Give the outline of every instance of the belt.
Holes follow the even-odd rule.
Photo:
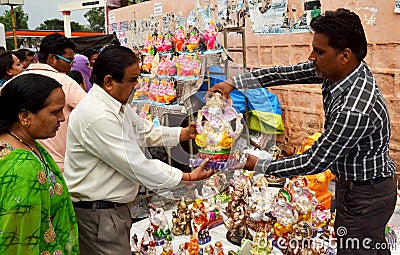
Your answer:
[[[352,187],[355,186],[361,186],[372,185],[370,186],[376,185],[385,181],[389,179],[392,179],[392,177],[378,177],[378,178],[362,181],[351,181],[341,180],[337,180],[337,182],[346,187],[350,189],[354,188]]]
[[[73,202],[74,207],[86,209],[110,209],[119,207],[127,205],[126,203],[119,203],[107,201],[81,201],[77,202]]]

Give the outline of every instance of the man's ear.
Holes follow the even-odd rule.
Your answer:
[[[49,54],[47,58],[46,63],[51,66],[53,66],[55,63],[57,59],[57,57],[53,54]]]
[[[343,50],[341,54],[341,62],[344,64],[348,63],[351,59],[352,59],[353,55],[352,51],[348,48],[347,48]]]
[[[110,91],[112,89],[113,85],[113,79],[111,75],[106,75],[104,78],[104,83],[103,87],[106,91]]]

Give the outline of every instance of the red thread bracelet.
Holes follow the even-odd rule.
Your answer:
[[[188,173],[189,181],[191,181],[191,177],[190,173]]]

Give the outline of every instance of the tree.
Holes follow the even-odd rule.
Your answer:
[[[28,22],[29,16],[23,10],[21,5],[16,6],[18,7],[14,7],[14,15],[16,22],[16,29],[28,29]],[[11,6],[10,9],[5,11],[3,16],[0,16],[0,23],[3,23],[6,31],[12,31],[13,27],[12,28],[12,23]],[[14,43],[13,39],[7,39],[6,42],[7,49],[14,49]],[[18,39],[16,44],[20,45],[22,43],[22,39]]]
[[[89,30],[94,31],[100,32],[104,32],[105,28],[105,20],[104,7],[98,7],[100,8],[95,8],[91,9],[84,14],[84,17],[88,20],[89,26]]]
[[[64,30],[64,21],[60,19],[55,19],[46,20],[37,27],[36,30]],[[82,25],[76,22],[72,21],[71,24],[71,31],[86,31],[87,29]]]
[[[28,22],[29,16],[23,10],[21,5],[16,6],[18,7],[14,7],[14,11],[16,23],[16,28],[19,29],[28,29]],[[0,23],[3,23],[6,31],[8,30],[12,30],[12,25],[11,6],[10,9],[5,11],[3,16],[0,16]]]

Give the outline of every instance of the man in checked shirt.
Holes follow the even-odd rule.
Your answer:
[[[390,121],[385,101],[375,80],[367,65],[363,60],[367,53],[367,42],[360,19],[356,14],[345,9],[339,9],[335,11],[326,11],[325,15],[313,18],[310,25],[314,33],[312,44],[313,49],[309,57],[309,61],[291,66],[280,66],[257,70],[231,78],[214,86],[209,92],[221,91],[226,98],[233,89],[268,87],[289,84],[305,84],[322,83],[322,91],[325,121],[323,134],[306,153],[272,161],[271,157],[259,158],[249,154],[244,168],[257,170],[280,177],[288,177],[320,173],[330,168],[337,178],[336,187],[336,215],[335,228],[337,239],[338,255],[349,254],[390,254],[385,238],[385,227],[394,210],[396,199],[395,164],[389,157]]]

